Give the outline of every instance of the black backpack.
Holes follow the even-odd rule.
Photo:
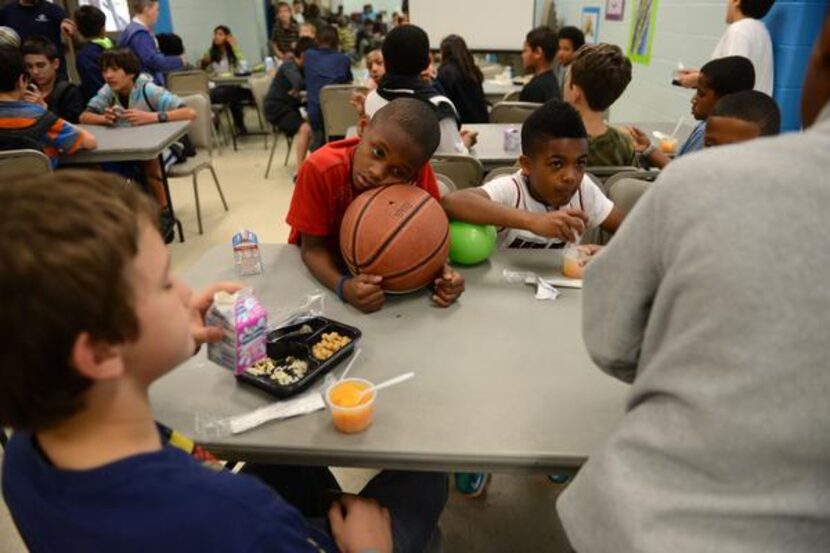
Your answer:
[[[27,149],[43,152],[44,148],[43,141],[49,130],[59,119],[56,115],[49,111],[47,111],[37,119],[34,124],[28,127],[13,130],[9,129],[0,130],[0,151]]]

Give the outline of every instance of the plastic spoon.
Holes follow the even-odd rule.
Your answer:
[[[371,392],[373,392],[399,384],[408,380],[415,376],[414,372],[404,374],[368,388],[362,391],[357,398],[358,404],[363,397]]]
[[[671,133],[670,138],[674,139],[676,136],[685,119],[682,116],[678,121],[675,128],[673,132]]]
[[[362,349],[357,349],[354,355],[345,369],[338,380],[338,381],[342,381],[346,376],[361,353]]]

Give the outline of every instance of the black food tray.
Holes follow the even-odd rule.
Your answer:
[[[362,337],[362,332],[357,328],[323,317],[315,317],[301,322],[273,330],[267,336],[267,355],[276,361],[290,355],[296,358],[305,358],[309,363],[309,369],[305,376],[298,381],[287,385],[280,384],[266,375],[255,375],[244,372],[236,376],[238,381],[257,387],[279,398],[287,398],[301,393],[309,388],[313,383],[351,355],[355,348],[355,344]],[[322,334],[334,332],[351,339],[349,343],[329,358],[322,361],[315,359],[311,352],[312,347],[322,339]],[[305,325],[311,326],[311,332],[306,334],[295,334]]]

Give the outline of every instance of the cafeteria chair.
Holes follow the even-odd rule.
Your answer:
[[[166,88],[171,92],[181,97],[183,96],[197,94],[206,94],[210,97],[209,91],[210,89],[208,73],[202,70],[185,70],[167,73],[165,78]],[[226,105],[220,104],[212,104],[211,109],[221,121],[223,114],[227,120],[229,132],[235,142],[233,123]],[[212,133],[219,143],[220,136],[212,125]]]
[[[190,125],[188,134],[197,153],[195,157],[187,158],[185,162],[172,165],[168,171],[168,176],[174,178],[191,176],[192,178],[199,235],[203,234],[203,228],[198,183],[198,174],[204,170],[209,170],[213,178],[217,190],[225,210],[229,209],[216,173],[212,163],[213,146],[211,138],[212,114],[209,96],[202,94],[196,94],[181,98],[185,103],[196,111],[197,117]]]
[[[632,166],[588,166],[586,171],[598,179],[604,184],[608,180],[615,175],[621,173],[630,173],[634,172],[645,173],[648,171]],[[606,191],[606,187],[602,186],[603,190]]]
[[[497,167],[491,170],[483,179],[482,184],[489,182],[494,179],[500,177],[507,175],[512,175],[516,173],[520,168],[518,164],[517,165]]]
[[[507,102],[503,101],[494,105],[490,113],[490,123],[510,123],[519,124],[524,122],[530,115],[534,111],[543,104],[528,102]]]
[[[357,127],[360,119],[356,109],[350,103],[351,98],[354,93],[368,94],[368,88],[363,86],[345,84],[347,85],[328,85],[323,87],[320,92],[320,102],[324,128],[324,135],[325,143],[337,138],[346,137],[349,127]]]
[[[52,166],[47,156],[43,153],[39,151],[30,149],[23,149],[21,150],[10,150],[0,152],[0,178],[5,179],[11,177],[27,175],[37,175],[46,174],[52,172]]]
[[[521,94],[521,89],[506,93],[502,101],[503,102],[518,102]]]
[[[660,175],[660,171],[654,170],[647,171],[643,170],[636,170],[634,171],[625,171],[616,173],[607,179],[604,185],[606,189],[610,190],[610,189],[616,181],[629,178],[637,179],[652,182]]]
[[[445,175],[440,173],[436,173],[435,175],[439,190],[440,196],[442,198],[448,194],[457,190],[457,188],[455,184],[451,178]]]
[[[616,207],[625,214],[629,213],[640,198],[648,189],[651,185],[651,181],[634,178],[623,178],[615,181],[609,188],[609,197]]]
[[[267,94],[272,82],[273,77],[260,77],[262,78],[251,79],[250,84],[252,94],[257,108],[261,113],[264,119],[265,115],[264,105]],[[273,140],[269,156],[265,173],[265,179],[269,177],[270,171],[280,135],[284,134],[276,125],[270,124],[270,132],[273,137]],[[284,162],[284,166],[287,166],[293,143],[293,136],[285,135],[287,144],[287,148]]]
[[[436,154],[430,161],[434,172],[444,175],[450,178],[457,189],[471,188],[479,186],[483,180],[484,170],[482,164],[478,159],[467,154]]]

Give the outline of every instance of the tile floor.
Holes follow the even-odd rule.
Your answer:
[[[185,178],[171,181],[173,201],[185,229],[186,242],[170,245],[175,270],[182,271],[196,261],[205,250],[217,244],[228,243],[232,234],[242,227],[254,230],[263,242],[283,242],[289,233],[284,218],[290,201],[292,189],[293,154],[288,168],[281,165],[285,155],[285,142],[281,141],[275,156],[275,164],[269,179],[263,178],[268,155],[261,137],[250,137],[241,142],[238,153],[227,147],[214,158],[215,167],[231,210],[225,213],[208,173],[199,178],[204,234],[197,235],[196,213],[191,181]],[[565,540],[555,512],[555,501],[562,487],[552,483],[543,475],[525,476],[500,474],[494,476],[485,496],[475,499],[468,499],[453,493],[440,523],[443,536],[444,553],[542,551],[551,552],[566,551]],[[0,502],[0,552],[15,553],[25,551],[4,503]],[[347,491],[358,491],[371,476],[373,472],[351,469],[336,470],[337,476]]]

